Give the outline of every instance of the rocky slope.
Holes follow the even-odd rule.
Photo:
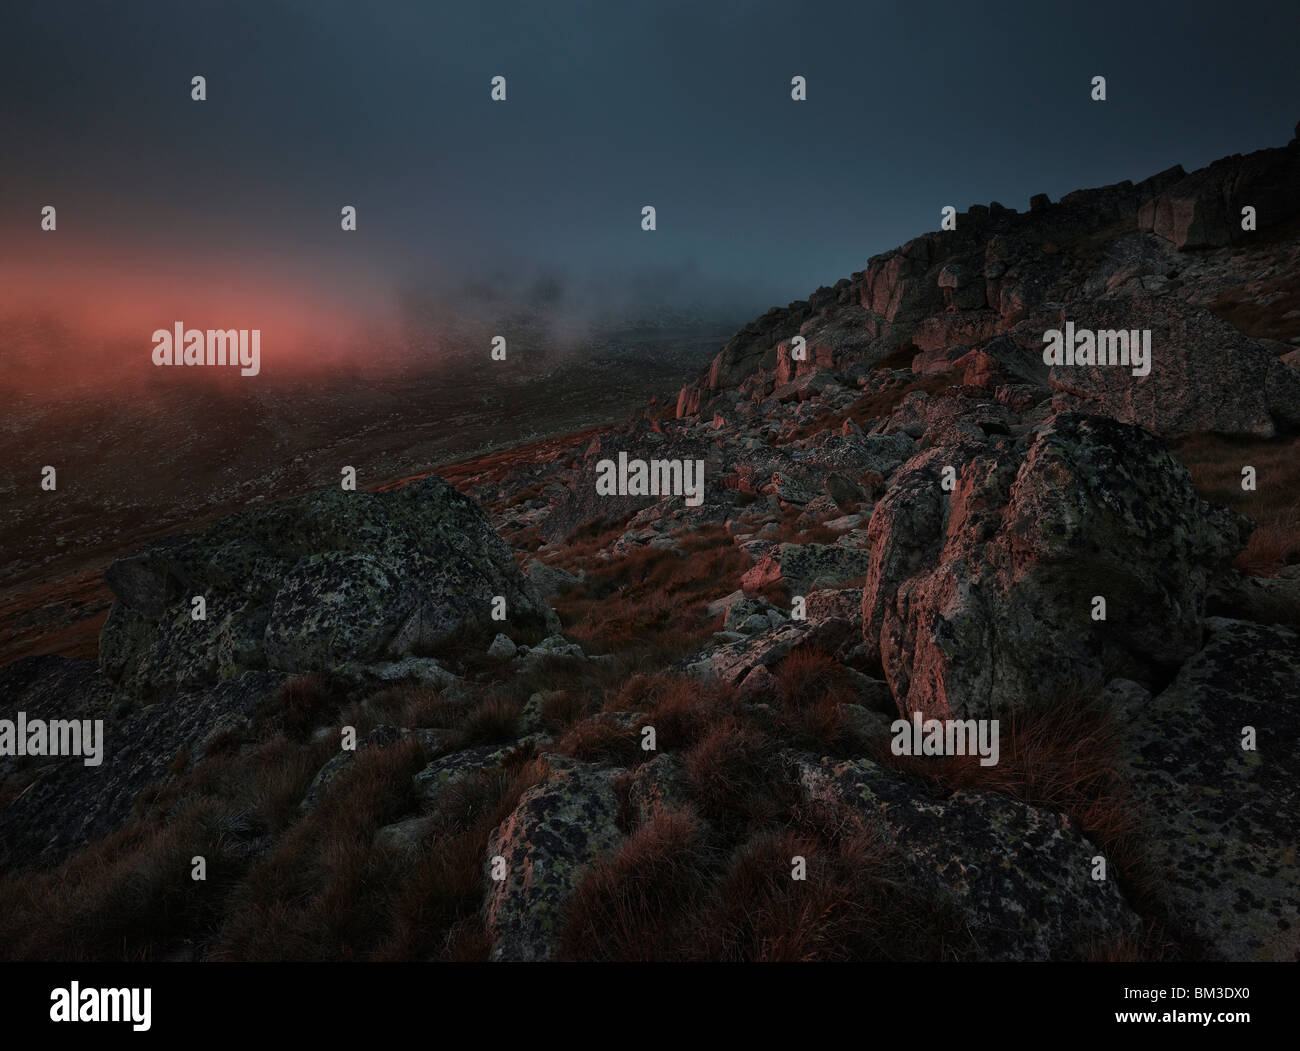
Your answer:
[[[113,565],[99,663],[32,658],[0,670],[3,712],[106,719],[109,745],[100,769],[71,760],[0,759],[1,942],[12,956],[719,959],[1299,959],[1300,543],[1281,549],[1271,580],[1245,576],[1233,566],[1253,535],[1248,489],[1233,511],[1205,499],[1177,450],[1187,435],[1234,435],[1240,457],[1284,446],[1300,426],[1298,140],[1288,146],[1046,201],[1022,215],[992,204],[869,262],[865,271],[747,326],[665,413],[656,407],[590,440],[552,443],[527,458],[490,457],[377,493],[327,492],[233,516],[197,534],[160,541]],[[924,718],[998,720],[1004,736],[997,765],[894,753],[890,722],[918,711]],[[1151,371],[1043,364],[1043,334],[1070,321],[1080,328],[1152,330]],[[602,464],[620,457],[704,462],[704,497],[597,495]],[[200,893],[177,858],[208,856],[219,876]],[[41,937],[35,917],[57,900],[69,916]],[[1239,228],[1243,205],[1257,209],[1258,231]],[[192,596],[206,597],[206,620],[192,619]],[[131,923],[130,902],[160,919]]]

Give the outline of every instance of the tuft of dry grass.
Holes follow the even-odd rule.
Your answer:
[[[520,711],[519,703],[507,697],[489,696],[470,709],[465,715],[459,727],[465,735],[466,743],[470,745],[505,742],[515,740]]]
[[[1257,525],[1244,550],[1237,556],[1234,565],[1243,572],[1257,576],[1275,576],[1283,567],[1300,563],[1300,475],[1300,437],[1256,439],[1201,434],[1171,444],[1171,450],[1189,470],[1197,493],[1210,502],[1228,507],[1251,519]],[[1250,465],[1256,469],[1256,491],[1242,490],[1242,469]]]
[[[596,716],[572,725],[564,735],[557,741],[552,750],[585,762],[608,762],[623,766],[632,766],[649,757],[641,748],[641,737],[636,727],[622,725],[608,718]]]
[[[338,708],[337,699],[320,676],[313,674],[304,674],[289,680],[282,685],[275,696],[268,712],[258,713],[273,725],[292,736],[304,736],[317,726],[327,721]]]
[[[770,768],[774,744],[761,730],[737,716],[727,716],[712,723],[684,755],[685,771],[692,798],[700,813],[728,835],[773,821],[788,801],[780,792],[788,787]]]
[[[794,961],[944,959],[953,957],[966,940],[960,924],[944,906],[924,900],[892,875],[899,867],[893,844],[878,826],[867,827],[823,811],[784,811],[785,827],[759,828],[727,852],[710,843],[709,826],[690,811],[662,811],[635,831],[614,854],[596,862],[583,877],[566,910],[562,936],[563,956],[571,960]]]
[[[1115,713],[1086,691],[1070,689],[1036,711],[1017,712],[999,721],[999,763],[985,767],[975,755],[941,757],[895,756],[885,742],[873,758],[882,765],[928,780],[945,793],[960,789],[999,792],[1033,806],[1062,813],[1104,852],[1131,898],[1141,906],[1151,902],[1158,878],[1143,850],[1143,815],[1129,793],[1122,772],[1122,746]]]
[[[585,563],[569,563],[569,568],[583,568],[587,574],[584,582],[556,599],[554,605],[568,634],[586,649],[616,654],[625,662],[662,666],[698,649],[702,640],[721,626],[721,618],[708,617],[704,607],[716,596],[720,583],[738,580],[750,564],[747,556],[736,548],[722,527],[714,527],[681,537],[681,550],[638,549],[605,561],[593,558]]]
[[[685,935],[708,885],[708,866],[698,818],[691,812],[662,811],[636,829],[615,853],[596,862],[579,884],[567,906],[561,934],[561,959],[584,961],[662,961],[678,958]]]

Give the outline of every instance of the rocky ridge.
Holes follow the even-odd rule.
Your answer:
[[[1286,317],[1300,248],[1291,193],[1300,172],[1300,143],[1049,201],[1036,197],[1024,216],[995,204],[960,213],[956,231],[931,233],[871,260],[864,271],[748,325],[665,413],[655,407],[587,443],[526,462],[417,481],[379,494],[328,492],[232,517],[197,535],[165,540],[115,564],[108,577],[116,599],[95,666],[41,657],[0,670],[7,710],[56,711],[68,695],[110,722],[110,755],[97,774],[54,762],[0,810],[6,869],[52,866],[129,822],[145,787],[197,770],[214,735],[244,732],[308,675],[342,703],[372,705],[395,690],[419,690],[476,721],[380,726],[314,776],[302,808],[313,813],[346,795],[366,754],[413,748],[409,808],[374,833],[375,850],[417,860],[436,853],[447,825],[492,779],[524,778],[474,860],[476,913],[491,959],[546,960],[574,954],[576,901],[591,902],[601,865],[631,862],[651,831],[680,835],[679,851],[710,873],[753,848],[741,797],[706,803],[710,775],[748,754],[798,821],[835,820],[828,856],[856,835],[877,844],[894,893],[956,917],[965,959],[1068,959],[1139,939],[1153,924],[1188,957],[1300,960],[1294,756],[1300,755],[1300,591],[1293,566],[1263,589],[1231,568],[1253,524],[1203,499],[1166,440],[1204,432],[1268,439],[1300,428],[1299,325]],[[1099,700],[1123,729],[1122,766],[1150,863],[1167,876],[1147,885],[1103,839],[1104,829],[1000,786],[944,786],[884,761],[891,720],[900,716],[1048,721],[1073,693]],[[705,577],[699,637],[674,660],[669,673],[718,706],[717,731],[674,745],[672,707],[648,693],[564,714],[574,701],[563,676],[612,676],[618,654],[577,635],[576,603],[595,600],[606,569],[704,560],[691,542],[710,536],[734,573]],[[1155,334],[1151,376],[1042,364],[1042,333],[1068,319],[1093,328],[1151,328]],[[705,499],[595,496],[595,465],[616,455],[705,461]],[[799,661],[829,662],[835,730],[819,737],[789,731]],[[1276,336],[1255,336],[1221,318],[1226,290],[1245,300]],[[528,700],[485,731],[501,683]],[[339,730],[329,704],[312,716],[318,742]],[[1238,229],[1241,203],[1257,207],[1262,237]],[[192,595],[206,596],[209,620],[192,620]],[[1096,859],[1110,854],[1115,876],[1095,879]],[[506,596],[506,622],[489,614],[496,595]],[[806,339],[808,360],[793,357],[793,336]],[[753,734],[783,746],[763,757]],[[254,835],[251,858],[275,849]],[[647,727],[665,742],[646,752]],[[1240,747],[1248,725],[1259,747]]]

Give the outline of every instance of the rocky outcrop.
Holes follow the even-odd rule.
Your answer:
[[[100,664],[105,676],[123,691],[144,697],[210,685],[258,668],[286,672],[328,671],[350,662],[366,664],[408,656],[415,647],[432,647],[454,637],[469,645],[490,642],[497,630],[490,613],[494,596],[504,596],[510,623],[557,628],[559,621],[519,568],[476,504],[439,478],[431,477],[385,493],[325,491],[223,519],[200,534],[167,538],[113,564],[105,577],[116,598],[100,639]],[[192,618],[196,595],[205,599],[206,620]]]
[[[1285,228],[1300,212],[1293,187],[1300,181],[1300,147],[1294,139],[1287,147],[1228,157],[1189,175],[1178,165],[1136,184],[1127,182],[1065,194],[1055,205],[1039,194],[1029,212],[1021,214],[995,203],[957,213],[955,229],[934,230],[868,260],[865,270],[788,308],[774,309],[727,344],[701,379],[683,389],[678,400],[678,418],[706,411],[726,389],[756,387],[766,394],[787,388],[797,376],[805,385],[844,382],[853,372],[904,357],[916,373],[951,372],[958,383],[981,386],[1044,383],[1041,334],[1061,317],[1112,295],[1125,298],[1099,328],[1159,329],[1153,374],[1140,380],[1117,366],[1093,372],[1058,368],[1053,375],[1055,389],[1087,402],[1069,404],[1176,435],[1196,430],[1262,435],[1299,427],[1295,378],[1269,364],[1285,347],[1263,347],[1188,304],[1212,301],[1194,288],[1232,286],[1178,251],[1240,245]],[[809,352],[801,363],[791,360],[791,339],[802,336]],[[1255,208],[1256,228],[1242,229],[1242,208]],[[1208,269],[1230,273],[1235,263],[1224,255]],[[1226,394],[1221,405],[1208,395],[1216,386]]]
[[[1105,365],[1053,365],[1049,378],[1057,407],[1104,414],[1123,422],[1137,424],[1168,438],[1203,432],[1271,437],[1278,433],[1300,429],[1300,371],[1283,364],[1273,349],[1247,336],[1205,310],[1174,299],[1149,297],[1125,300],[1110,299],[1063,311],[1057,329],[1069,318],[1078,329],[1122,333],[1127,340],[1132,332],[1151,332],[1149,373],[1136,376],[1132,367]]]
[[[1300,149],[1293,143],[1288,147],[1258,151],[1247,156],[1235,155],[1218,161],[1172,183],[1142,206],[1137,217],[1140,227],[1170,241],[1180,249],[1217,247],[1248,238],[1252,232],[1243,229],[1243,207],[1255,208],[1257,224],[1275,227],[1300,214],[1295,188],[1300,182]]]
[[[1101,417],[1061,414],[1023,444],[1008,438],[930,450],[910,460],[875,510],[868,531],[872,562],[863,596],[863,641],[883,665],[901,713],[921,711],[932,717],[982,717],[1052,701],[1053,693],[1083,684],[1101,685],[1099,669],[1116,664],[1175,667],[1197,650],[1208,584],[1245,543],[1244,525],[1238,517],[1212,509],[1193,492],[1187,472],[1150,434]],[[946,466],[955,469],[952,493],[941,485]],[[1096,619],[1097,597],[1105,600],[1105,620]]]

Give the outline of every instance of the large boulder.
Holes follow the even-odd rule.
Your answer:
[[[1074,687],[1103,684],[1106,667],[1175,668],[1199,647],[1208,584],[1243,546],[1247,523],[1232,513],[1213,509],[1195,494],[1187,470],[1148,432],[1103,418],[1061,413],[1023,443],[1007,438],[929,450],[906,463],[873,514],[867,533],[872,557],[862,601],[864,643],[881,662],[901,713],[920,711],[937,718],[982,717],[1050,702],[1054,694]],[[942,486],[946,466],[956,470],[951,494]],[[1096,596],[1106,600],[1105,619],[1097,619]]]
[[[1173,682],[1153,699],[1131,689],[1124,721],[1128,738],[1128,780],[1143,821],[1143,844],[1160,879],[1155,889],[1173,921],[1183,926],[1199,944],[1202,958],[1249,961],[1300,961],[1300,860],[1297,856],[1297,832],[1300,828],[1300,635],[1286,629],[1210,617],[1207,645],[1182,667]],[[1249,727],[1253,730],[1254,748],[1245,748]]]
[[[105,577],[116,599],[99,641],[102,672],[122,690],[144,697],[225,681],[253,668],[290,672],[330,671],[349,662],[368,664],[408,656],[415,648],[436,646],[455,636],[467,645],[490,642],[500,626],[491,620],[492,598],[503,595],[510,624],[556,629],[559,620],[518,568],[510,552],[477,505],[440,478],[430,477],[396,490],[374,493],[327,490],[226,518],[201,533],[165,539],[113,564]],[[206,602],[206,620],[192,619],[194,596]]]
[[[1099,850],[1062,816],[995,793],[960,790],[943,799],[930,796],[919,786],[866,759],[840,761],[797,759],[793,766],[806,799],[849,808],[863,825],[876,824],[898,848],[904,870],[898,876],[958,913],[970,935],[976,959],[1003,961],[1039,961],[1087,958],[1103,945],[1137,933],[1141,921],[1111,881],[1092,880],[1093,860]]]

